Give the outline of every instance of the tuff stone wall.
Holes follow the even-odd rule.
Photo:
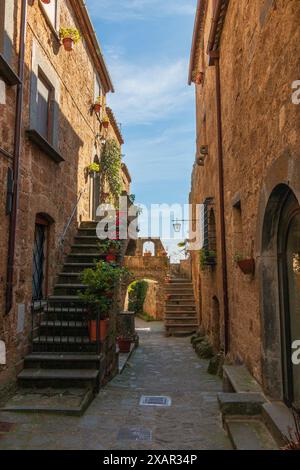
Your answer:
[[[243,1],[231,0],[229,5],[221,39],[220,56],[224,160],[225,205],[230,325],[230,357],[233,361],[244,362],[259,381],[263,383],[262,362],[262,325],[261,280],[259,267],[264,207],[272,189],[272,184],[283,182],[290,185],[299,198],[299,182],[293,175],[299,175],[300,167],[300,107],[292,103],[292,83],[299,78],[300,31],[299,27],[300,3],[296,0],[263,0]],[[201,272],[198,252],[192,253],[192,270],[195,293],[200,305],[199,312],[202,324],[212,340],[215,333],[216,321],[224,325],[220,236],[220,218],[217,155],[217,138],[215,69],[207,65],[206,47],[212,19],[212,2],[208,2],[203,33],[204,41],[203,51],[205,79],[203,84],[196,85],[197,119],[197,145],[208,145],[209,154],[205,159],[204,166],[195,165],[193,169],[191,203],[202,203],[206,197],[213,197],[216,220],[217,246],[217,266]],[[236,253],[255,258],[257,268],[254,276],[243,275],[234,260]],[[238,200],[241,206],[241,212],[234,206]],[[221,347],[224,329],[220,325]]]
[[[159,287],[157,282],[145,279],[147,280],[148,286],[146,297],[144,303],[144,312],[156,319],[162,317],[161,312],[159,312],[160,309],[158,303],[158,297],[157,299]]]
[[[14,291],[13,308],[9,315],[4,316],[3,299],[5,294],[8,218],[2,218],[0,231],[0,338],[6,341],[8,364],[0,370],[0,390],[15,379],[17,371],[22,367],[22,360],[28,349],[28,340],[31,324],[30,304],[32,295],[32,267],[35,221],[37,214],[43,214],[50,221],[48,251],[48,280],[45,292],[50,294],[64,257],[68,251],[80,221],[90,219],[91,213],[92,183],[85,169],[92,162],[96,153],[100,153],[99,143],[95,144],[95,135],[102,131],[97,118],[92,111],[95,95],[95,68],[86,44],[84,38],[76,45],[72,53],[65,52],[56,33],[50,26],[40,2],[28,2],[28,11],[25,62],[25,81],[20,168],[20,189],[14,279]],[[31,93],[34,67],[45,64],[52,71],[59,94],[59,107],[56,124],[57,132],[58,150],[65,160],[63,163],[57,164],[28,139],[26,132],[32,125],[31,113],[32,109]],[[15,89],[7,90],[5,105],[0,104],[0,145],[12,153],[12,148],[15,108]],[[78,27],[76,19],[68,1],[60,1],[59,24],[65,27]],[[0,208],[3,215],[6,198],[6,169],[9,163],[0,155],[0,175],[1,179]],[[59,241],[81,191],[82,195],[76,214],[67,234],[63,249],[59,249]],[[115,134],[111,126],[104,136],[113,138]],[[19,10],[15,16],[16,32],[19,26]],[[33,64],[38,55],[42,64]],[[21,2],[16,2],[19,8]]]

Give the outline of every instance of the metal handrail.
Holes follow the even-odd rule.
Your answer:
[[[68,221],[60,238],[59,239],[59,247],[62,248],[64,244],[66,234],[72,222],[76,212],[78,206],[82,196],[86,191],[86,188],[80,191],[76,204],[74,207],[70,217],[68,220]]]

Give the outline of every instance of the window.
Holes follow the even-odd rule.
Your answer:
[[[46,14],[49,21],[55,30],[58,30],[58,0],[53,0],[48,4],[42,3],[40,2],[44,11]]]
[[[214,211],[212,207],[214,204],[213,198],[207,198],[203,204],[202,220],[203,238],[203,248],[208,251],[216,251],[216,224]]]
[[[97,75],[95,78],[94,97],[95,101],[100,95],[101,97],[102,91],[101,84],[99,79]]]
[[[15,4],[14,0],[0,0],[0,52],[5,58],[8,63],[11,63],[13,43],[14,37],[14,14]]]
[[[51,137],[52,118],[51,107],[53,92],[53,88],[50,84],[45,78],[40,71],[38,78],[37,91],[38,91],[37,102],[37,131],[47,140],[51,143],[52,138]]]
[[[33,266],[32,289],[32,296],[33,300],[42,300],[47,293],[47,280],[48,262],[49,228],[49,222],[46,218],[41,215],[37,215],[36,220],[35,227],[35,231],[33,253]]]

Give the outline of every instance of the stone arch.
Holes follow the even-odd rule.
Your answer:
[[[156,255],[156,248],[155,243],[151,240],[147,241],[146,240],[143,244],[143,256],[145,256],[145,254],[151,252],[153,257],[154,256]]]
[[[278,213],[282,206],[282,199],[287,191],[291,191],[300,202],[300,172],[299,157],[283,152],[270,166],[265,175],[259,197],[255,241],[255,248],[256,270],[259,282],[259,295],[261,334],[261,360],[263,385],[265,392],[273,399],[281,400],[283,395],[282,378],[281,347],[281,336],[278,285],[278,276],[277,257],[274,253],[275,243],[279,221]],[[269,295],[269,306],[267,305]],[[271,272],[273,268],[273,276]]]
[[[260,264],[261,315],[262,333],[262,358],[263,378],[265,391],[274,399],[283,399],[283,364],[282,360],[283,356],[282,331],[283,312],[281,311],[280,292],[279,265],[278,251],[279,241],[279,226],[285,206],[286,202],[290,196],[297,198],[289,185],[283,183],[276,186],[272,191],[265,209],[264,221],[262,228],[262,234]]]
[[[150,280],[156,282],[158,286],[157,293],[157,320],[164,320],[165,314],[165,278],[162,279],[162,276],[159,275],[157,276],[152,273],[144,271],[144,273],[140,272],[141,273],[132,273],[132,275],[128,277],[126,281],[122,286],[121,301],[121,305],[125,305],[125,301],[128,288],[131,283],[136,281],[143,280]]]

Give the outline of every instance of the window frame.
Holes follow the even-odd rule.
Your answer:
[[[53,124],[54,126],[53,117],[53,101],[55,90],[53,85],[44,72],[40,66],[38,68],[38,74],[37,81],[42,83],[48,91],[49,92],[47,106],[47,135],[46,137],[41,134],[38,129],[36,129],[48,142],[51,146],[53,143]],[[37,103],[37,108],[38,106],[38,101]],[[38,91],[38,86],[37,89]]]
[[[41,10],[47,22],[53,33],[57,36],[58,36],[59,26],[60,26],[59,22],[60,16],[59,17],[60,7],[60,0],[54,0],[55,2],[55,20],[54,18],[55,23],[53,25],[53,22],[47,10],[47,6],[40,0],[39,0],[39,4],[41,8]]]

